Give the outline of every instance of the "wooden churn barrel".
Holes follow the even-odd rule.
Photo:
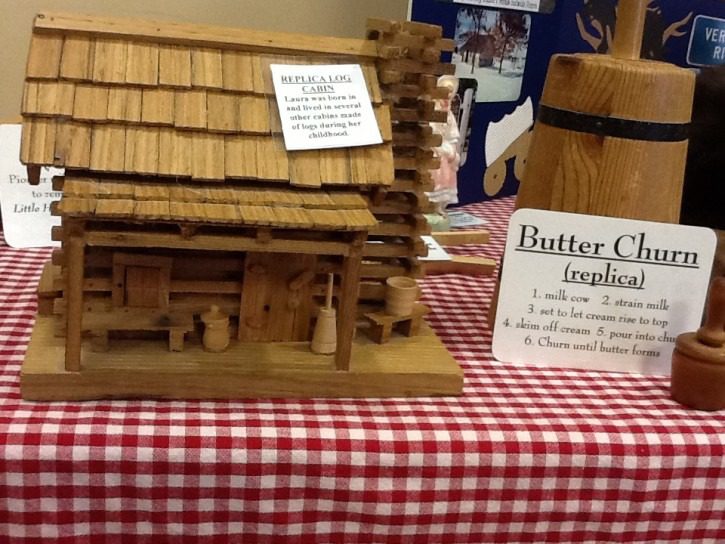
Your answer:
[[[695,76],[693,72],[667,63],[639,59],[647,4],[647,0],[619,0],[614,42],[611,55],[581,54],[562,54],[553,56],[550,63],[526,166],[516,204],[516,208],[535,208],[674,223],[678,223],[687,150],[687,134],[691,117]]]

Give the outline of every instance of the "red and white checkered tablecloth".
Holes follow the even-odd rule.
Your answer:
[[[14,250],[0,246],[0,543],[296,543],[350,543],[617,542],[725,542],[725,415],[686,411],[669,398],[667,377],[616,374],[504,364],[492,360],[486,318],[494,277],[438,276],[425,280],[424,297],[433,310],[429,320],[466,371],[464,396],[456,398],[202,402],[110,401],[75,403],[29,403],[19,399],[19,372],[36,309],[35,286],[49,250]],[[500,257],[512,199],[468,206],[467,210],[488,219],[493,241],[485,246],[468,246],[460,252]]]

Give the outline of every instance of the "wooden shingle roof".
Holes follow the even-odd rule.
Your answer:
[[[313,188],[325,185],[391,185],[394,173],[389,109],[382,101],[370,42],[319,38],[313,43],[298,37],[276,37],[277,46],[263,39],[260,34],[201,26],[77,18],[42,14],[36,20],[30,46],[22,108],[23,120],[22,163],[54,166],[93,172],[183,178],[198,180],[253,179]],[[289,64],[361,63],[384,142],[380,145],[341,149],[286,152],[269,67],[272,63]]]
[[[259,189],[226,185],[197,185],[151,182],[130,183],[126,180],[99,179],[82,177],[65,177],[63,196],[58,205],[58,212],[67,217],[104,220],[165,221],[177,223],[192,223],[351,231],[367,230],[378,223],[368,208],[367,201],[360,194],[340,191],[311,191],[287,188],[273,189]]]

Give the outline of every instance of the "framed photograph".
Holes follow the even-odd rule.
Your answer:
[[[519,11],[493,10],[469,6],[458,8],[454,38],[455,50],[452,56],[452,63],[456,65],[456,76],[460,78],[471,78],[477,81],[476,102],[501,102],[518,100],[521,91],[528,49],[531,20],[530,15]]]

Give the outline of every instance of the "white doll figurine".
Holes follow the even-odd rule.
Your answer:
[[[434,186],[434,190],[428,194],[430,200],[435,203],[437,213],[444,216],[446,207],[450,204],[458,203],[457,174],[460,162],[459,144],[460,135],[456,119],[450,108],[452,98],[456,95],[458,88],[458,79],[450,74],[439,77],[438,86],[448,88],[448,97],[436,101],[436,109],[440,111],[447,111],[447,119],[445,123],[441,122],[431,123],[433,133],[442,135],[442,142],[440,146],[434,148],[435,155],[440,159],[439,169],[431,171]]]

